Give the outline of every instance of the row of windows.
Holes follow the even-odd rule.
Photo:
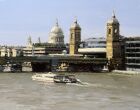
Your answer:
[[[85,47],[85,48],[106,48],[106,41],[99,41],[99,40],[98,41],[87,41],[83,43],[83,47]],[[97,40],[97,39],[96,39]]]
[[[85,43],[101,43],[106,44],[106,40],[103,41],[99,40],[91,40],[89,41],[85,41]]]
[[[140,65],[127,65],[127,68],[140,68]]]
[[[106,46],[86,46],[83,48],[106,48]],[[81,47],[81,46],[80,45],[80,47]]]
[[[126,49],[126,52],[140,52],[140,49]]]
[[[86,44],[83,46],[88,47],[106,47],[106,45],[101,44],[97,45],[99,44],[87,45]]]
[[[56,41],[54,42],[63,42],[64,40],[64,38],[60,37],[62,38],[51,38],[51,39]]]
[[[129,53],[131,54],[126,54],[126,57],[140,57],[140,56],[139,52],[138,54],[133,53],[135,54],[133,54]]]
[[[126,44],[126,47],[140,47],[140,43],[129,43],[131,44]]]
[[[140,59],[127,59],[126,62],[129,63],[140,63]]]
[[[106,45],[106,42],[85,42],[86,45]]]

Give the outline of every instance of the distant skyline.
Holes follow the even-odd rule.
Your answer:
[[[75,17],[76,16],[80,25],[82,29],[82,40],[83,40],[90,37],[105,37],[106,35],[106,22],[111,18],[113,10],[115,10],[115,12],[116,16],[120,23],[120,31],[121,35],[128,36],[140,36],[140,21],[139,23],[140,17],[140,0],[0,0],[0,45],[26,45],[28,37],[31,36],[33,41],[33,42],[37,42],[38,37],[40,37],[42,42],[47,42],[48,40],[49,33],[52,27],[55,25],[56,19],[58,19],[60,27],[61,27],[64,33],[65,37],[65,42],[69,42],[69,29],[71,25],[74,21]]]

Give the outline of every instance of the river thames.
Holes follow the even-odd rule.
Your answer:
[[[103,74],[97,73],[99,74],[91,73],[77,73],[76,77],[80,79],[81,81],[85,83],[85,85],[75,84],[60,84],[48,83],[44,82],[32,81],[31,77],[34,73],[0,73],[0,110],[140,110],[140,75],[129,75],[113,74],[109,73]]]

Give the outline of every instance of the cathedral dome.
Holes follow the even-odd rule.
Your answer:
[[[49,35],[49,43],[58,44],[64,44],[64,35],[62,30],[59,26],[57,21],[56,24],[54,27],[53,26]]]
[[[111,19],[110,20],[109,19],[107,23],[112,24],[118,24],[119,22],[115,15],[114,11],[113,14],[113,15]]]
[[[55,34],[59,33],[63,33],[61,28],[60,28],[58,24],[57,24],[51,29],[51,33],[57,33]]]

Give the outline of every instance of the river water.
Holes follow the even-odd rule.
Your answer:
[[[129,75],[113,74],[109,73],[103,74],[97,73],[99,74],[87,73],[77,73],[77,77],[84,82],[84,85],[76,84],[60,84],[48,83],[44,82],[32,81],[31,77],[34,73],[0,73],[0,110],[140,110],[140,75]]]

